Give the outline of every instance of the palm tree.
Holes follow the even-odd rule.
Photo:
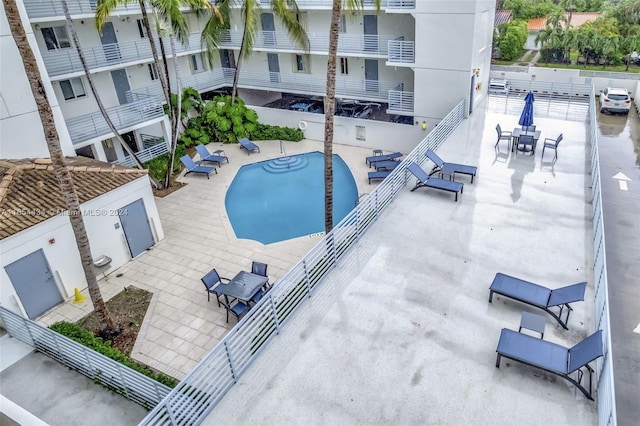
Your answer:
[[[610,58],[613,53],[619,50],[619,38],[616,34],[615,36],[603,36],[599,37],[599,52],[602,57],[602,68],[604,69]]]
[[[629,35],[623,39],[621,44],[623,51],[628,52],[627,55],[626,66],[625,71],[628,71],[631,60],[631,55],[639,50],[640,50],[640,35],[634,34],[633,35]]]
[[[558,4],[565,11],[569,12],[569,15],[567,21],[566,20],[568,30],[570,27],[573,14],[573,12],[577,10],[578,4],[581,1],[577,0],[560,0]]]
[[[59,137],[55,124],[51,108],[36,60],[27,38],[15,0],[2,0],[11,32],[21,57],[22,61],[41,120],[46,141],[54,171],[62,192],[79,253],[93,306],[99,318],[103,337],[112,338],[120,332],[120,327],[110,313],[102,297],[97,281],[88,238],[81,213],[79,199],[74,187],[73,180],[62,154]]]
[[[324,172],[325,192],[324,196],[325,204],[325,233],[329,233],[333,228],[333,147],[335,103],[336,66],[340,24],[342,12],[342,4],[343,0],[333,0],[332,5],[332,13],[329,32],[329,44],[327,69],[326,92],[324,107],[325,115],[324,144]],[[362,9],[364,5],[364,0],[344,0],[347,10],[354,11]],[[375,0],[376,11],[380,12],[381,0]]]
[[[222,21],[213,21],[209,25],[205,25],[203,32],[203,42],[208,45],[216,42],[223,30],[229,29],[230,21],[229,17],[231,5],[239,5],[243,28],[242,40],[234,74],[231,103],[234,104],[237,96],[237,87],[243,60],[251,56],[258,31],[260,21],[261,5],[261,0],[217,0],[216,4],[219,12],[223,17]],[[279,18],[295,43],[306,51],[309,51],[309,42],[304,28],[296,16],[299,11],[296,0],[270,0],[270,6],[275,16]]]
[[[75,27],[71,18],[66,0],[62,0],[62,5],[66,20],[66,26],[68,31],[71,35],[82,66],[91,91],[95,99],[99,109],[107,125],[124,150],[128,153],[140,169],[144,169],[144,165],[142,163],[130,147],[123,139],[119,132],[111,120],[103,104],[95,85],[84,55]],[[155,188],[161,188],[160,184],[156,179],[149,175],[149,177]]]

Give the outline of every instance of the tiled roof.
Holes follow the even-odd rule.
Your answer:
[[[596,20],[601,14],[598,12],[573,12],[571,20],[571,28],[577,28],[588,22],[592,22]],[[544,29],[546,26],[546,22],[548,18],[538,18],[532,19],[528,21],[528,31],[538,31]],[[568,21],[569,16],[569,12],[565,12],[565,15]]]
[[[0,160],[0,240],[46,220],[66,210],[61,191],[50,159],[41,159]],[[131,169],[105,163],[82,157],[70,157],[66,159],[81,204],[108,192],[147,174],[147,170]]]
[[[494,26],[497,26],[503,23],[505,23],[511,21],[512,17],[512,11],[510,10],[497,10],[495,14],[494,22]]]

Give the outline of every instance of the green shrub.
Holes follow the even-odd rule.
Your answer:
[[[254,110],[248,108],[242,100],[237,98],[235,104],[231,105],[231,96],[218,96],[206,104],[200,117],[201,119],[202,128],[208,130],[209,135],[213,135],[217,141],[236,143],[241,138],[249,137],[250,134],[256,130],[258,115]]]
[[[258,123],[255,131],[250,134],[251,138],[255,140],[283,140],[297,142],[305,138],[301,129],[269,125]]]
[[[168,162],[168,153],[166,153],[157,157],[156,157],[149,161],[144,164],[145,168],[147,169],[150,176],[158,180],[163,180],[166,175],[167,168]],[[177,173],[180,169],[180,157],[186,154],[186,149],[184,145],[178,144],[176,148],[174,159],[174,167],[173,171]]]
[[[57,322],[48,328],[79,343],[142,374],[170,387],[175,387],[178,383],[176,379],[161,373],[155,372],[148,367],[133,360],[126,356],[118,349],[112,347],[110,341],[104,342],[102,338],[96,337],[88,330],[74,323],[62,322]]]
[[[203,124],[203,120],[199,117],[189,119],[189,120],[185,129],[181,136],[179,137],[178,142],[186,147],[193,146],[200,144],[207,144],[212,141],[208,130]]]

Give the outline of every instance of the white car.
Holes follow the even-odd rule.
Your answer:
[[[607,87],[601,93],[599,97],[600,101],[600,113],[609,112],[620,112],[625,114],[629,113],[631,105],[631,98],[626,89]]]
[[[507,80],[503,79],[490,79],[489,85],[488,92],[492,94],[497,94],[508,95],[510,90],[510,84]]]

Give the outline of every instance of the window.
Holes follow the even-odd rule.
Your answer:
[[[41,31],[48,50],[54,50],[64,48],[70,48],[70,43],[67,34],[65,26],[57,26],[53,27],[42,28]]]
[[[345,15],[341,15],[340,26],[340,33],[346,33],[346,28],[347,30],[346,23],[346,17]]]
[[[346,75],[348,75],[348,59],[346,58],[340,58],[340,70],[341,74]]]
[[[307,55],[301,55],[297,54],[295,55],[294,56],[294,62],[293,66],[294,72],[303,73],[308,73],[309,71],[309,56]]]
[[[139,32],[140,38],[145,38],[146,36],[146,31],[144,27],[143,23],[141,19],[137,19],[137,25]]]
[[[157,68],[155,63],[153,64],[148,64],[148,69],[150,76],[151,80],[153,81],[158,79],[158,73]]]
[[[200,54],[194,54],[189,56],[189,61],[192,73],[192,74],[204,72],[206,70],[205,67],[204,63]]]
[[[69,100],[87,96],[81,79],[79,78],[72,78],[72,79],[60,81],[60,86],[65,100]]]

